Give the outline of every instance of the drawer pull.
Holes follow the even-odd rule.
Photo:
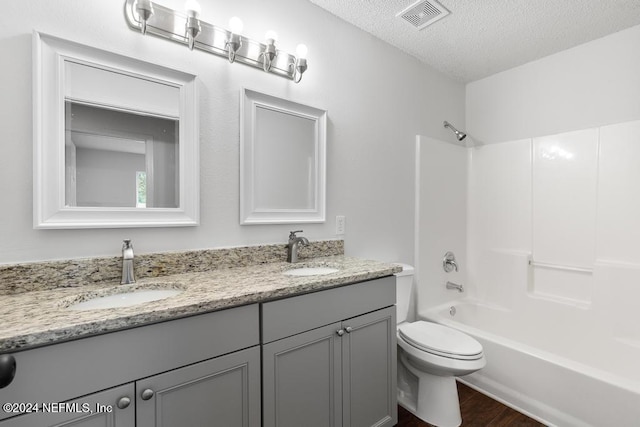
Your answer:
[[[144,400],[148,400],[152,398],[154,395],[154,391],[150,389],[144,389],[141,394],[141,398]]]
[[[9,354],[0,355],[0,388],[3,388],[9,385],[13,380],[15,376],[16,372],[16,361],[14,356]]]
[[[124,409],[128,407],[130,405],[131,401],[131,400],[129,397],[125,396],[119,399],[117,403],[117,407],[120,409]]]

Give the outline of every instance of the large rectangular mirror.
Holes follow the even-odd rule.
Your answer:
[[[250,90],[244,88],[241,101],[241,224],[302,223],[325,222],[325,193],[326,111]]]
[[[199,178],[197,100],[195,90],[195,76],[41,34],[34,33],[34,228],[96,228],[198,225],[198,182]]]

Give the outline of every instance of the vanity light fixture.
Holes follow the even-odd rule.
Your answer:
[[[139,17],[141,26],[141,33],[144,35],[147,29],[147,22],[154,12],[152,4],[150,0],[136,0],[135,9]]]
[[[230,32],[229,37],[226,42],[226,48],[228,52],[228,59],[230,63],[234,63],[236,53],[242,44],[240,34],[243,29],[243,23],[238,17],[234,16],[229,21]]]
[[[266,44],[263,50],[258,57],[262,56],[263,71],[268,72],[271,70],[273,60],[277,54],[275,43],[278,38],[277,32],[270,30],[265,34]]]
[[[242,21],[236,17],[231,18],[228,29],[211,24],[200,19],[201,7],[196,0],[187,0],[184,7],[187,12],[174,10],[156,3],[151,0],[125,0],[125,19],[131,29],[186,45],[192,50],[199,50],[212,54],[225,57],[230,63],[238,62],[292,80],[296,83],[300,82],[302,75],[307,69],[306,48],[297,49],[297,56],[276,49],[277,35],[274,31],[269,31],[265,37],[265,42],[258,42],[241,35],[243,28]]]
[[[188,42],[188,47],[192,51],[195,44],[195,40],[198,35],[202,30],[200,22],[198,18],[200,14],[201,10],[199,3],[195,0],[187,0],[185,4],[185,8],[187,16],[186,25],[185,27],[186,31],[186,35]]]
[[[307,61],[306,57],[308,52],[308,47],[304,44],[299,44],[296,48],[296,60],[289,65],[293,70],[293,79],[295,83],[299,83],[302,78],[302,74],[306,71],[307,67]]]

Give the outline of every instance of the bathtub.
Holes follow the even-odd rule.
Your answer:
[[[453,327],[474,337],[483,345],[488,365],[476,373],[460,378],[462,382],[550,426],[640,427],[640,341],[625,336],[614,338],[605,324],[590,324],[587,310],[557,310],[551,303],[547,308],[541,301],[534,311],[520,310],[516,313],[501,307],[469,302],[453,302],[418,313],[420,318]]]

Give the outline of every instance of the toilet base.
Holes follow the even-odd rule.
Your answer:
[[[410,399],[403,399],[403,396],[398,395],[398,402],[406,409],[419,418],[430,424],[440,427],[456,427],[460,426],[462,422],[456,381],[454,376],[440,376],[421,371],[416,371],[414,367],[406,360],[406,354],[400,354],[403,366],[408,368],[409,372],[417,377],[417,396],[404,396]]]
[[[444,377],[427,374],[419,380],[419,388],[416,411],[415,415],[431,424],[440,427],[456,427],[460,426],[462,422],[457,389],[455,377]]]

